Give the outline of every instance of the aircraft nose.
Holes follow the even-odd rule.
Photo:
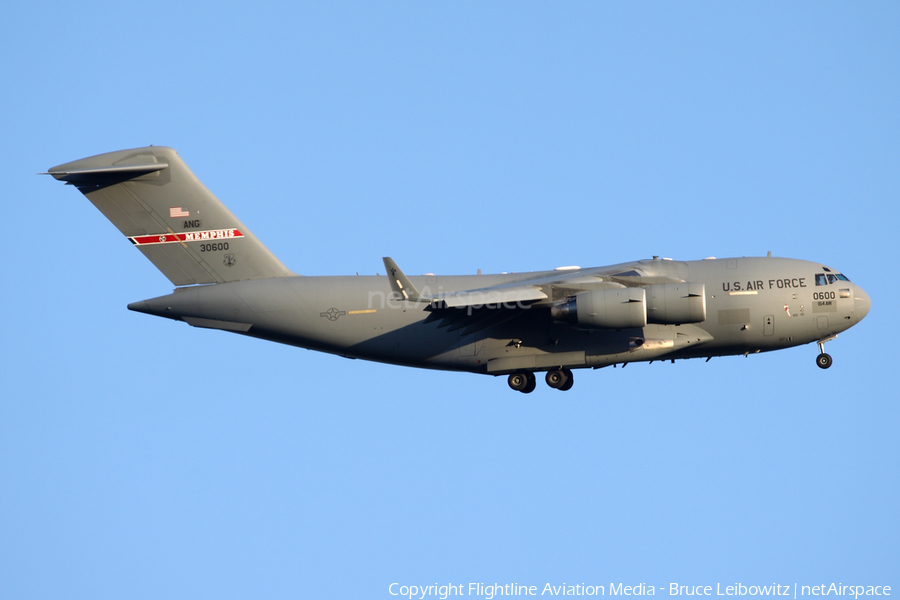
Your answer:
[[[858,286],[856,285],[854,299],[854,310],[857,321],[861,321],[869,312],[871,305],[871,301],[868,295]]]

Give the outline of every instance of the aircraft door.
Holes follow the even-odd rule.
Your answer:
[[[764,325],[763,332],[765,336],[770,336],[774,334],[774,315],[766,315],[764,318]]]

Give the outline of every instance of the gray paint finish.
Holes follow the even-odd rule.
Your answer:
[[[196,327],[217,329],[342,356],[416,367],[510,376],[510,387],[527,392],[534,389],[534,371],[547,371],[547,384],[562,390],[572,387],[572,369],[654,360],[720,356],[762,352],[817,342],[821,350],[816,363],[825,369],[832,363],[822,344],[864,319],[871,305],[866,293],[836,270],[819,263],[785,258],[739,258],[678,261],[656,258],[602,267],[494,275],[454,276],[406,276],[394,259],[384,257],[387,276],[300,277],[290,271],[196,179],[172,148],[152,147],[108,153],[53,167],[48,174],[75,186],[178,287],[172,294],[129,304],[131,310],[185,322]]]

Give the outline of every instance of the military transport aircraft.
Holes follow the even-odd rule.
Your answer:
[[[386,276],[301,277],[288,269],[198,180],[173,149],[153,146],[97,155],[48,169],[54,178],[76,186],[176,287],[172,294],[129,304],[128,309],[184,322],[195,327],[216,329],[344,356],[415,367],[507,376],[511,389],[526,393],[535,390],[535,372],[544,372],[549,387],[566,391],[573,385],[573,370],[637,362],[757,353],[817,342],[817,365],[824,369],[833,364],[823,345],[864,318],[871,307],[868,295],[839,271],[816,262],[770,257],[680,261],[656,258],[594,268],[565,267],[541,272],[460,276],[407,276],[391,258],[383,258]]]

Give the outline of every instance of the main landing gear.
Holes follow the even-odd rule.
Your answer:
[[[534,373],[530,372],[522,372],[518,373],[513,373],[509,375],[508,382],[509,386],[514,390],[524,393],[531,393],[536,387],[536,381]]]
[[[545,379],[546,382],[549,387],[563,391],[566,391],[572,388],[574,381],[572,371],[566,368],[552,370],[547,372]]]
[[[566,391],[572,388],[574,382],[572,370],[565,368],[548,371],[545,378],[547,385],[552,388]],[[531,393],[536,387],[536,378],[534,372],[519,372],[510,374],[508,380],[509,386],[514,390],[524,393]]]
[[[816,359],[817,366],[823,369],[828,369],[833,363],[832,357],[828,354],[824,352],[824,343],[837,336],[833,336],[833,337],[822,340],[817,342],[820,352]]]

